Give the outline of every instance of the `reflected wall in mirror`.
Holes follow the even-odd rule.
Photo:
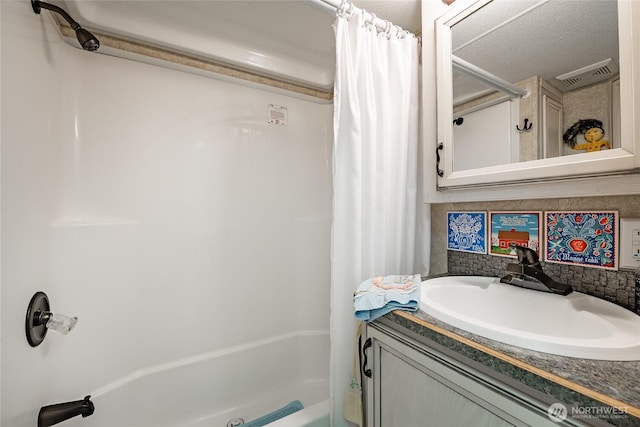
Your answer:
[[[453,171],[458,171],[576,154],[620,147],[620,87],[618,77],[619,62],[618,9],[616,0],[495,0],[479,3],[477,10],[451,25],[451,44],[453,88]]]

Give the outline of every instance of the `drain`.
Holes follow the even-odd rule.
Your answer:
[[[243,419],[241,418],[236,418],[229,420],[226,427],[236,427],[244,424],[245,423]]]

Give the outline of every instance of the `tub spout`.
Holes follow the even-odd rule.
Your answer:
[[[46,427],[54,425],[71,418],[80,415],[84,418],[93,414],[95,409],[93,403],[90,399],[91,396],[87,396],[82,400],[62,403],[45,406],[40,409],[38,417],[38,427]]]

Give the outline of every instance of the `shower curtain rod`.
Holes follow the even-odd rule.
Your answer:
[[[456,55],[452,55],[452,63],[454,67],[484,82],[492,87],[508,94],[513,98],[520,97],[525,97],[529,94],[528,90],[523,89],[504,80],[473,64],[460,58]]]
[[[304,0],[311,4],[318,6],[322,9],[329,13],[335,14],[337,10],[341,8],[345,2],[341,0]],[[373,14],[365,11],[365,21],[373,25],[378,29],[382,31],[386,30],[389,21],[383,20],[377,17]],[[359,12],[363,10],[348,2],[346,3],[350,5],[349,11]],[[406,29],[399,27],[404,31]],[[391,25],[396,26],[392,22]]]

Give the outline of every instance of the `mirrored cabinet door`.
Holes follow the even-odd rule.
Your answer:
[[[640,82],[640,59],[632,54],[640,39],[633,34],[633,22],[640,20],[640,3],[632,0],[518,0],[457,0],[443,16],[436,21],[438,141],[438,187],[442,189],[513,182],[550,180],[566,177],[579,177],[627,173],[640,166],[640,144],[634,120],[638,103],[633,95]]]

